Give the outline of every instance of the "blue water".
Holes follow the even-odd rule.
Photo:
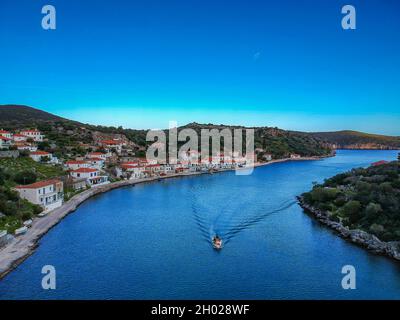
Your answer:
[[[336,157],[318,161],[288,162],[257,168],[251,176],[235,176],[233,172],[165,180],[116,190],[96,197],[86,202],[43,237],[36,252],[0,282],[0,299],[271,299],[301,299],[400,298],[400,264],[382,256],[376,256],[343,240],[305,214],[295,202],[295,196],[310,189],[313,181],[321,182],[326,178],[355,167],[368,166],[371,162],[383,159],[395,160],[397,151],[339,151]],[[41,268],[45,265],[54,265],[57,272],[57,290],[44,291],[41,286]],[[341,286],[341,267],[348,264],[354,265],[357,273],[357,290],[343,290]],[[219,253],[211,248],[210,238],[213,233],[221,234],[226,246]]]

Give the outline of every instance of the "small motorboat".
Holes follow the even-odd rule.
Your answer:
[[[217,235],[216,235],[212,238],[212,242],[213,248],[218,250],[222,249],[222,239]]]

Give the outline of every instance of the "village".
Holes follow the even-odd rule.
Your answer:
[[[80,192],[122,180],[138,180],[148,178],[160,178],[180,174],[185,175],[193,173],[211,173],[223,170],[232,170],[244,167],[249,164],[250,159],[233,152],[229,155],[221,153],[201,160],[199,152],[195,150],[180,152],[177,159],[164,163],[142,157],[137,157],[132,151],[130,142],[125,136],[109,137],[103,139],[99,137],[93,140],[92,144],[81,144],[81,147],[87,150],[87,154],[71,158],[67,155],[63,158],[59,158],[50,152],[40,150],[40,144],[48,140],[44,134],[37,129],[29,129],[16,132],[11,132],[4,130],[0,130],[0,158],[7,158],[16,159],[21,156],[28,157],[42,166],[56,166],[62,169],[62,175],[44,180],[36,181],[32,183],[13,186],[12,190],[16,191],[21,199],[24,199],[35,205],[41,206],[42,211],[36,216],[40,219],[53,210],[62,206],[64,202]],[[22,226],[16,229],[13,236],[23,235],[32,224],[32,218],[22,222]],[[8,242],[12,237],[5,231],[0,230],[0,247]],[[272,161],[272,156],[263,154],[263,161]],[[294,160],[299,155],[290,155]]]

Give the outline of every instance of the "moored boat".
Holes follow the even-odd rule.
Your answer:
[[[16,236],[21,235],[26,233],[28,229],[25,225],[24,227],[19,228],[15,230],[15,234]]]

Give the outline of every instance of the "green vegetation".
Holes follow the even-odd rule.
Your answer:
[[[13,187],[20,184],[29,184],[38,181],[65,175],[65,173],[60,166],[47,165],[35,162],[31,158],[21,157],[16,159],[8,158],[0,158],[0,230],[6,230],[11,233],[21,226],[23,221],[31,218],[43,210],[40,206],[32,204],[27,201],[20,198],[17,192],[12,190]]]
[[[303,198],[306,203],[329,214],[331,220],[338,221],[352,229],[360,229],[375,235],[380,239],[384,241],[400,241],[400,164],[398,160],[390,163],[377,166],[373,166],[366,169],[362,168],[354,169],[349,172],[340,174],[328,179],[321,185],[315,185],[311,191],[303,194]]]
[[[9,177],[7,183],[9,186],[13,186],[17,184],[27,184],[32,183],[36,181],[45,180],[50,178],[59,177],[66,175],[65,171],[58,165],[49,165],[36,162],[28,157],[21,157],[16,159],[10,158],[0,158],[0,167],[3,171],[6,176]]]
[[[322,156],[331,154],[331,149],[325,145],[320,141],[307,133],[288,131],[277,128],[267,127],[254,127],[254,145],[256,149],[260,149],[257,156],[260,160],[264,154],[271,154],[273,159],[279,159],[288,157],[292,154],[297,154],[304,157],[313,156]],[[220,125],[206,124],[191,123],[186,126],[180,128],[180,129],[189,128],[195,130],[199,135],[201,129],[216,129],[221,130],[227,128],[232,130],[239,128],[246,129],[245,127]],[[243,149],[245,152],[245,136],[243,136]]]
[[[334,144],[338,146],[338,148],[354,148],[377,149],[400,149],[400,137],[379,135],[347,130],[342,131],[332,132],[325,132],[311,133],[312,136],[329,144]]]

